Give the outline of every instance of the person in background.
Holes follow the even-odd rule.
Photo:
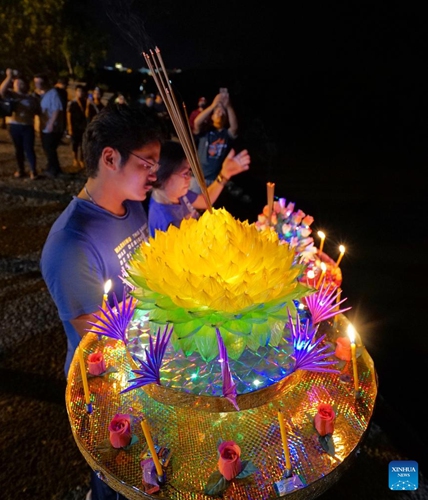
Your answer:
[[[212,103],[197,115],[194,122],[194,133],[196,134],[198,143],[198,155],[205,179],[206,184],[209,185],[215,181],[222,167],[223,162],[232,147],[234,141],[237,137],[238,129],[238,122],[236,114],[231,104],[227,89],[223,89],[220,93],[216,95]],[[200,188],[197,184],[196,179],[192,179],[191,189],[200,194]],[[208,119],[212,120],[208,129],[209,130],[205,130],[204,122]]]
[[[122,299],[127,264],[137,246],[148,239],[147,216],[142,203],[155,181],[161,146],[164,139],[162,122],[154,111],[140,106],[110,105],[101,111],[86,128],[83,141],[83,151],[88,179],[83,189],[72,200],[52,226],[42,250],[40,265],[43,278],[56,306],[67,337],[67,351],[64,368],[67,377],[75,351],[89,326],[88,321],[96,321],[94,314],[99,313],[99,307],[102,303],[104,286],[107,280],[112,279],[111,297],[115,294],[118,299]],[[92,500],[126,499],[114,491],[93,472],[91,478]]]
[[[148,107],[149,108],[154,108],[154,94],[150,93],[151,94],[146,94],[145,98],[144,99],[144,105]]]
[[[87,103],[86,92],[83,86],[79,84],[75,88],[75,96],[73,100],[69,101],[67,109],[67,123],[68,133],[71,138],[71,144],[73,156],[73,167],[84,168],[82,148],[83,135],[87,125],[86,110]]]
[[[68,104],[68,92],[67,90],[69,82],[69,78],[65,76],[60,76],[57,80],[56,84],[54,86],[61,100],[64,112],[62,113],[63,121],[63,131],[65,132],[67,129],[67,119],[66,112]]]
[[[128,103],[124,95],[120,91],[115,98],[114,100],[114,104],[118,104],[123,105],[129,104]]]
[[[25,177],[25,157],[30,165],[30,179],[37,179],[37,159],[35,151],[35,135],[34,122],[35,116],[40,114],[40,104],[38,99],[29,93],[29,87],[27,82],[23,77],[18,74],[14,77],[13,70],[9,67],[6,71],[6,77],[0,86],[0,94],[2,98],[9,97],[13,99],[15,103],[14,110],[11,116],[7,118],[7,126],[14,145],[18,170],[14,173],[14,177],[19,178]]]
[[[192,133],[195,134],[194,127],[194,123],[195,119],[207,106],[207,101],[205,97],[200,97],[198,100],[197,108],[193,110],[192,111],[189,116],[189,122]],[[205,132],[205,129],[209,127],[210,121],[209,116],[200,126],[201,131],[199,132],[201,133]]]
[[[64,132],[63,125],[63,113],[67,112],[63,108],[62,103],[57,91],[54,87],[50,87],[48,79],[44,74],[36,74],[34,77],[35,93],[40,96],[41,115],[40,113],[40,130],[42,145],[44,151],[47,159],[47,167],[45,172],[45,176],[53,178],[62,173],[60,166],[57,150],[61,141]]]
[[[157,113],[164,121],[167,132],[169,138],[176,137],[175,131],[170,118],[166,105],[160,93],[156,93],[153,103],[153,107]]]
[[[183,219],[200,217],[198,210],[204,210],[208,208],[204,195],[189,190],[192,177],[192,171],[181,144],[174,140],[165,142],[162,146],[160,158],[160,168],[157,174],[157,179],[153,184],[153,189],[149,204],[149,228],[150,236],[154,236],[156,230],[165,231],[171,224],[179,227]],[[250,155],[246,149],[237,154],[232,148],[222,163],[221,170],[215,181],[208,186],[207,190],[211,205],[215,202],[231,177],[248,170],[250,163]]]
[[[86,115],[88,125],[98,113],[106,106],[102,103],[102,99],[103,93],[100,87],[95,87],[93,91],[89,93],[86,105],[85,115]]]
[[[155,110],[160,117],[165,119],[169,117],[167,109],[162,97],[158,92],[155,96],[154,103],[153,101],[153,106]]]

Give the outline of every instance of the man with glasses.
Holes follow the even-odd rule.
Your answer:
[[[112,105],[103,109],[86,128],[83,141],[83,153],[88,179],[80,193],[74,198],[52,226],[42,252],[41,261],[41,272],[56,306],[67,336],[67,352],[64,369],[67,375],[75,351],[90,325],[87,321],[95,321],[94,313],[99,313],[99,307],[102,303],[105,283],[111,279],[110,302],[114,293],[119,301],[122,297],[127,264],[135,249],[148,238],[147,216],[142,204],[156,179],[161,145],[164,140],[164,125],[154,110],[142,107]],[[92,500],[124,499],[93,474],[91,480]]]
[[[162,145],[160,159],[160,168],[157,174],[157,179],[153,184],[153,189],[149,204],[149,228],[150,236],[154,236],[156,230],[165,231],[171,224],[179,227],[183,219],[199,217],[199,210],[205,210],[207,206],[204,196],[189,189],[193,175],[181,144],[175,141],[167,141]],[[229,179],[233,176],[249,169],[250,157],[247,150],[243,150],[238,154],[232,149],[226,157],[222,164],[221,170],[215,181],[206,188],[212,205],[216,201]]]

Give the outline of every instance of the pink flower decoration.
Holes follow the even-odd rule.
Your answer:
[[[325,403],[321,403],[318,407],[318,412],[314,418],[314,424],[316,429],[320,436],[324,436],[328,434],[333,434],[334,430],[335,413],[331,405]]]
[[[218,450],[220,456],[218,462],[218,467],[219,471],[223,476],[227,480],[231,480],[237,476],[241,471],[242,467],[241,458],[240,460],[241,451],[240,447],[233,441],[224,441],[219,445]]]
[[[114,418],[110,422],[108,429],[110,432],[110,441],[111,445],[115,448],[121,448],[125,447],[130,444],[132,438],[131,427],[131,419],[130,415],[126,414],[116,414]]]
[[[102,352],[96,352],[88,355],[87,360],[89,374],[96,376],[100,375],[106,371],[106,366],[103,354]]]
[[[335,353],[336,357],[342,360],[346,361],[350,361],[352,356],[351,355],[351,348],[350,341],[349,337],[339,337],[336,341],[336,346]]]

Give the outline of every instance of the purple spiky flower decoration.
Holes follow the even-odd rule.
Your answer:
[[[236,401],[237,392],[236,389],[236,384],[233,382],[228,358],[227,350],[224,344],[222,337],[218,328],[216,328],[217,339],[218,343],[219,353],[219,362],[221,363],[222,385],[223,396],[232,403],[235,408],[239,411],[239,408]]]
[[[127,337],[126,335],[128,326],[132,318],[136,304],[136,300],[132,298],[126,298],[126,287],[123,288],[123,297],[121,305],[120,307],[116,296],[113,292],[114,307],[112,308],[109,303],[106,303],[106,310],[101,307],[100,306],[101,314],[93,314],[99,323],[89,321],[88,323],[96,328],[87,329],[87,331],[112,338],[121,340],[127,345]]]
[[[168,343],[172,334],[173,325],[168,333],[168,324],[164,329],[162,334],[159,327],[156,337],[156,343],[154,343],[152,336],[149,336],[149,349],[145,348],[146,360],[137,359],[141,366],[141,369],[136,370],[132,370],[132,372],[141,376],[130,380],[131,385],[120,392],[122,393],[153,383],[161,385],[160,378],[160,370]]]
[[[311,315],[312,324],[315,325],[329,318],[351,309],[351,307],[335,310],[338,306],[348,299],[345,298],[336,303],[336,300],[340,293],[337,286],[332,286],[325,281],[325,278],[319,290],[308,296],[305,299],[306,304]]]
[[[296,324],[293,323],[293,319],[288,309],[288,327],[291,333],[293,345],[295,362],[294,371],[299,369],[320,372],[341,373],[336,369],[328,366],[337,363],[339,360],[326,360],[333,352],[327,352],[328,346],[319,347],[326,335],[321,336],[319,339],[315,340],[315,335],[318,330],[318,325],[316,328],[307,321],[302,325],[298,314]]]

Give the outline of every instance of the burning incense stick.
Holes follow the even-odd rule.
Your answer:
[[[212,206],[208,195],[207,188],[197,152],[196,146],[191,131],[186,109],[183,103],[183,111],[181,111],[168,78],[168,75],[159,50],[156,46],[155,51],[150,50],[150,53],[143,52],[143,55],[149,68],[161,96],[164,102],[178,137],[191,167],[193,173],[200,187],[210,213],[212,210]]]

